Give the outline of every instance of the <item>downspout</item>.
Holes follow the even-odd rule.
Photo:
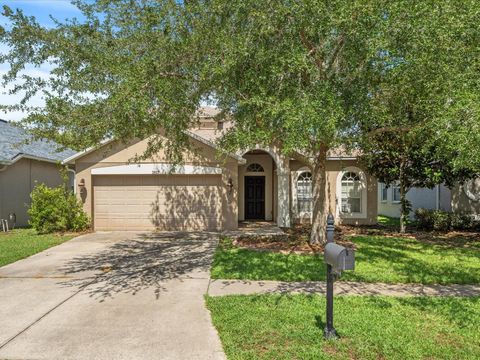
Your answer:
[[[76,174],[75,170],[68,167],[67,166],[67,171],[72,173],[73,175],[73,191],[75,195],[77,194],[76,179]]]
[[[441,185],[437,184],[436,189],[436,210],[440,210],[440,186]]]
[[[0,172],[2,172],[6,170],[8,166],[7,164],[2,164],[4,165],[0,165]],[[0,179],[0,198],[4,197],[3,196],[3,194],[1,192],[3,188],[2,184],[1,183],[1,177]],[[2,203],[0,200],[0,219],[2,216],[3,210]]]
[[[272,191],[271,189],[272,203],[272,209],[271,213],[272,221],[275,221],[276,215],[277,213],[276,206],[278,206],[278,201],[275,200],[275,175],[274,162],[273,158],[271,158],[272,164],[271,181],[271,185]]]

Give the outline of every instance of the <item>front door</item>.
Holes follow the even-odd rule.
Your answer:
[[[245,176],[245,220],[265,220],[265,176]]]

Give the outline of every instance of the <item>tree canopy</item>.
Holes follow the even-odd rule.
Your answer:
[[[398,182],[402,200],[402,229],[409,210],[409,204],[404,194],[412,187],[431,187],[442,182],[449,186],[480,174],[480,159],[467,156],[478,153],[480,145],[477,141],[479,134],[478,102],[469,93],[478,93],[480,68],[478,42],[480,34],[476,22],[475,9],[478,15],[478,6],[470,2],[462,2],[435,4],[427,2],[412,3],[410,12],[395,2],[388,10],[388,24],[384,39],[385,43],[384,62],[387,66],[377,79],[371,95],[371,118],[361,120],[360,145],[363,151],[363,161],[370,172],[387,185]]]
[[[98,144],[104,138],[126,140],[154,135],[145,157],[165,146],[173,160],[181,162],[181,148],[187,145],[185,131],[195,121],[194,112],[202,102],[210,98],[236,125],[221,141],[223,149],[233,151],[255,144],[275,144],[287,155],[298,159],[312,168],[314,205],[313,241],[322,241],[327,210],[325,197],[327,151],[338,146],[366,144],[364,134],[395,129],[414,128],[415,132],[432,135],[426,140],[445,153],[455,154],[452,167],[457,169],[478,166],[469,155],[471,146],[479,154],[478,85],[478,24],[479,6],[475,0],[450,2],[403,0],[399,1],[289,0],[191,0],[182,2],[171,0],[75,0],[87,20],[58,22],[54,28],[41,27],[34,18],[4,6],[4,14],[14,24],[1,32],[1,41],[12,49],[0,61],[11,64],[11,70],[4,78],[4,85],[18,81],[18,74],[26,64],[38,65],[49,62],[53,68],[51,79],[27,78],[12,91],[26,91],[26,99],[37,91],[44,93],[47,107],[33,110],[24,122],[33,126],[34,133],[79,149]],[[169,139],[164,143],[155,135],[161,126]],[[23,102],[5,109],[25,109],[27,103]],[[453,143],[462,144],[459,150]]]
[[[4,5],[3,13],[13,24],[11,28],[2,32],[1,40],[10,47],[10,52],[0,58],[0,62],[6,62],[11,65],[10,70],[4,78],[4,84],[16,82],[12,92],[25,94],[24,100],[19,104],[3,107],[9,110],[26,110],[31,112],[25,120],[26,124],[33,125],[33,131],[36,136],[51,138],[62,144],[78,149],[96,145],[105,138],[115,138],[125,141],[137,137],[141,138],[156,134],[159,126],[166,130],[168,142],[161,145],[160,138],[152,139],[148,152],[154,152],[163,145],[174,159],[181,153],[177,150],[187,144],[183,131],[189,126],[203,93],[192,67],[199,59],[190,44],[190,32],[183,16],[185,8],[171,1],[74,1],[81,10],[86,20],[71,19],[59,22],[52,28],[43,27],[31,16],[27,16],[20,10],[13,11]],[[45,63],[52,67],[50,79],[23,76],[19,83],[19,72],[28,64],[39,66]],[[38,92],[45,98],[46,106],[42,108],[30,108],[26,100]]]

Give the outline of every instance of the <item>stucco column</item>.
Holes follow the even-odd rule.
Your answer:
[[[277,171],[278,185],[277,187],[278,191],[277,204],[278,208],[277,221],[277,226],[282,227],[291,227],[290,210],[290,177],[288,169],[281,171],[279,168]]]

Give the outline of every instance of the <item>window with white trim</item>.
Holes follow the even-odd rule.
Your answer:
[[[380,186],[380,199],[382,202],[386,202],[388,198],[388,189],[386,185],[387,184],[381,183]]]
[[[362,186],[360,177],[357,173],[352,171],[348,171],[342,176],[341,183],[341,212],[347,214],[358,213],[362,213]]]
[[[312,178],[312,174],[309,172],[302,172],[297,179],[297,207],[298,213],[312,213],[313,203]]]
[[[400,190],[400,186],[396,185],[392,186],[392,202],[400,202],[401,200]]]
[[[249,165],[248,166],[246,170],[248,172],[264,172],[264,168],[259,164],[257,163],[253,163]]]

